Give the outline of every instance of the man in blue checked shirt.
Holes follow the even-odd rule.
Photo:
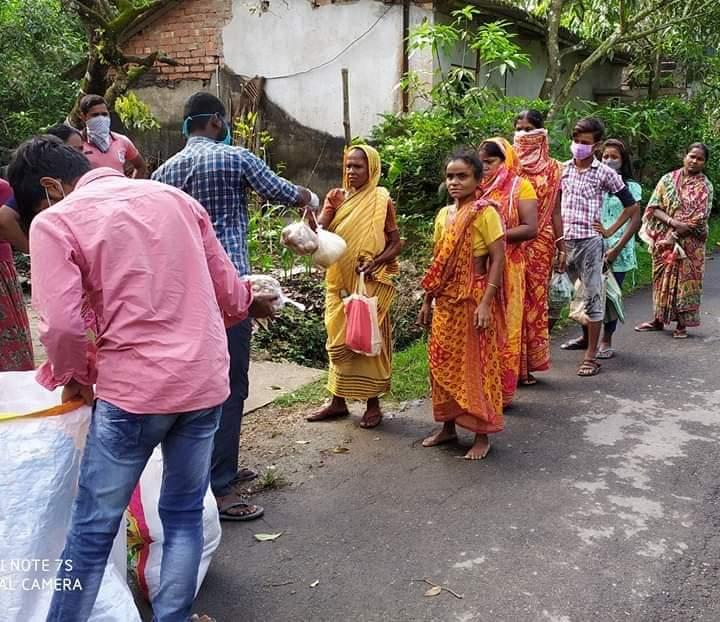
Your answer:
[[[247,150],[231,146],[232,132],[228,124],[224,104],[210,93],[199,92],[190,97],[184,108],[183,134],[188,138],[185,148],[167,161],[152,175],[152,179],[175,186],[195,198],[209,213],[218,238],[241,275],[250,273],[247,243],[248,224],[247,193],[250,188],[265,198],[285,205],[319,207],[318,197],[307,189],[293,184],[278,176],[259,158]],[[220,424],[215,436],[212,464],[211,485],[218,502],[221,518],[225,520],[253,520],[263,515],[263,507],[246,503],[241,496],[240,484],[257,476],[251,469],[238,469],[239,441],[244,402],[248,394],[248,372],[250,353],[251,327],[249,320],[227,330],[230,358],[230,375],[231,395],[224,405]]]

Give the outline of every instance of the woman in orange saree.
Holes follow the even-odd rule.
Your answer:
[[[560,186],[561,164],[550,157],[548,135],[541,112],[533,110],[520,112],[515,122],[514,148],[520,162],[520,172],[532,185],[537,195],[537,238],[524,244],[525,262],[525,313],[523,325],[520,377],[520,384],[527,386],[537,384],[531,372],[544,371],[550,369],[550,353],[548,303],[548,291],[553,262],[556,252],[556,240],[562,237],[562,222],[557,198]]]
[[[435,244],[433,261],[421,283],[426,293],[418,322],[430,330],[429,347],[429,361],[434,419],[444,424],[423,441],[423,446],[430,447],[457,440],[456,424],[475,433],[474,444],[464,457],[470,460],[484,459],[490,448],[488,434],[502,431],[503,427],[500,352],[503,312],[495,296],[500,292],[504,258],[502,221],[495,208],[485,201],[476,201],[474,194],[484,168],[477,154],[471,151],[461,151],[449,157],[446,169],[446,186],[455,203],[440,210],[435,222]]]
[[[503,292],[506,333],[501,353],[503,406],[508,406],[512,401],[520,378],[525,292],[525,268],[524,243],[535,238],[537,234],[537,201],[536,194],[530,182],[519,175],[519,164],[516,154],[509,142],[503,138],[493,138],[481,144],[479,154],[484,166],[484,176],[476,192],[476,198],[496,204],[505,228],[505,260],[503,280]]]

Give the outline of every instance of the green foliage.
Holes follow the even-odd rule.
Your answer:
[[[516,36],[508,31],[509,22],[497,21],[478,25],[477,18],[482,12],[471,4],[451,13],[453,20],[450,24],[422,22],[411,31],[409,39],[409,50],[411,54],[423,50],[430,49],[436,58],[438,67],[436,85],[428,89],[417,76],[411,73],[402,80],[401,87],[410,90],[417,97],[421,97],[431,102],[442,102],[447,106],[454,104],[458,96],[475,99],[482,97],[493,74],[503,75],[507,72],[530,64],[530,59],[512,39]],[[441,55],[451,55],[458,46],[463,50],[460,66],[449,68],[446,73],[442,67]],[[475,71],[466,67],[465,59],[472,56],[479,57],[480,65]]]
[[[0,57],[2,64],[0,80],[0,160],[3,150],[13,149],[20,142],[37,132],[40,128],[62,121],[72,106],[78,87],[77,83],[63,78],[63,73],[82,59],[86,49],[85,38],[80,25],[73,15],[63,9],[60,0],[3,0],[0,4]]]
[[[282,285],[285,295],[306,306],[306,311],[301,311],[290,305],[285,307],[279,317],[272,321],[267,328],[258,330],[253,340],[253,347],[256,351],[266,353],[274,359],[282,359],[313,367],[324,368],[328,362],[325,348],[326,334],[323,319],[325,294],[323,281],[321,275],[314,273],[309,275],[304,275],[283,279]]]
[[[151,111],[147,104],[140,100],[134,92],[129,92],[128,94],[117,98],[115,102],[114,108],[124,126],[129,129],[144,131],[152,130],[160,128],[160,124]]]
[[[233,130],[234,144],[248,149],[252,151],[261,158],[266,159],[268,146],[273,142],[273,138],[268,131],[259,129],[257,112],[248,112],[243,116],[239,117],[234,120]]]
[[[468,101],[451,109],[439,103],[425,110],[404,114],[384,115],[372,136],[379,149],[384,166],[384,181],[397,203],[399,214],[415,219],[429,219],[444,202],[444,196],[438,191],[443,179],[443,163],[448,154],[459,145],[477,146],[485,139],[498,135],[511,138],[514,118],[519,111],[531,107],[547,112],[547,102],[488,95],[481,104]],[[597,116],[605,122],[608,137],[620,138],[630,146],[636,166],[636,172],[646,191],[650,190],[664,173],[681,165],[684,147],[695,141],[705,141],[712,150],[706,173],[720,185],[720,137],[717,132],[719,114],[711,106],[717,100],[687,99],[668,97],[656,100],[643,100],[619,107],[603,106],[590,102],[574,102],[558,111],[548,128],[550,134],[552,155],[562,161],[568,159],[572,128],[577,119],[587,115]]]

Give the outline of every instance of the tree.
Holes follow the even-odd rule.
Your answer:
[[[78,63],[85,55],[85,40],[81,25],[76,17],[63,10],[60,0],[0,0],[0,57],[3,65],[0,77],[0,161],[5,161],[17,144],[46,126],[62,121],[65,111],[69,110],[77,93],[78,82],[59,79],[67,67]]]
[[[78,122],[78,105],[80,97],[86,94],[98,94],[104,96],[111,108],[114,104],[116,99],[126,93],[146,73],[158,62],[173,65],[179,64],[158,50],[142,57],[125,54],[122,47],[135,28],[151,13],[168,5],[173,0],[62,0],[63,4],[77,15],[82,23],[87,37],[88,54],[84,75],[80,82],[80,94],[70,114],[71,121]]]
[[[538,2],[532,1],[520,3],[546,19],[546,42],[548,53],[548,68],[541,96],[551,101],[551,116],[569,100],[572,90],[587,72],[598,62],[620,52],[632,50],[633,46],[644,44],[658,66],[660,55],[658,42],[662,43],[689,24],[703,23],[711,19],[717,20],[718,8],[715,2],[707,0],[613,0],[606,2],[599,0],[549,0]],[[560,33],[562,25],[581,36],[581,43],[560,50]],[[567,79],[562,77],[562,64],[565,57],[583,50],[590,51],[586,57],[574,64]]]

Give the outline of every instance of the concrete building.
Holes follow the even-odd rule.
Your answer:
[[[436,23],[449,22],[451,10],[468,2],[389,0],[175,0],[149,16],[125,45],[128,53],[146,54],[158,48],[179,61],[179,66],[157,66],[144,80],[137,92],[162,123],[164,130],[141,138],[146,154],[163,159],[182,146],[180,132],[182,104],[186,97],[201,88],[216,93],[226,102],[233,115],[253,111],[258,113],[259,122],[275,139],[268,149],[270,162],[284,164],[284,173],[298,183],[309,183],[321,190],[339,182],[339,167],[343,144],[343,109],[341,68],[348,68],[351,134],[366,137],[383,113],[403,111],[416,104],[397,87],[405,72],[414,71],[426,81],[432,81],[438,70],[459,64],[464,57],[464,67],[479,71],[476,58],[459,50],[438,60],[428,53],[407,54],[406,33],[424,20]],[[544,25],[540,20],[502,1],[469,1],[483,10],[482,21],[503,19],[511,23],[519,45],[531,56],[533,64],[492,83],[509,95],[537,97],[545,76]],[[623,64],[619,62],[598,64],[577,86],[574,95],[592,100],[599,92],[620,91]],[[570,33],[564,33],[564,45],[577,43]],[[569,68],[577,55],[567,58]]]

